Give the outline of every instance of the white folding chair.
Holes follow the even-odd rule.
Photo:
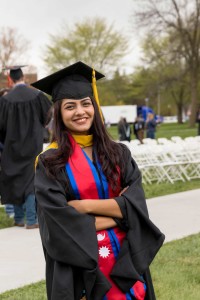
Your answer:
[[[141,142],[137,139],[132,139],[134,140],[130,140],[130,145],[136,146],[141,145]]]
[[[172,136],[171,138],[171,142],[172,141],[176,143],[180,143],[183,142],[183,139],[179,136]]]

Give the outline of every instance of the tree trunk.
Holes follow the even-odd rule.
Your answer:
[[[192,72],[191,77],[191,108],[189,121],[190,127],[195,127],[196,120],[197,106],[197,98],[198,80],[198,76],[196,72]]]
[[[183,107],[182,103],[177,103],[177,115],[178,123],[181,124],[183,123],[182,116]]]

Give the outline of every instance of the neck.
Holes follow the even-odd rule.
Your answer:
[[[15,81],[14,86],[21,84],[25,84],[24,80],[21,80],[16,82]]]

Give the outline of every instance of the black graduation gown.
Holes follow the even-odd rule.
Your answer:
[[[94,217],[90,215],[78,213],[75,209],[67,205],[67,201],[75,199],[64,169],[60,174],[58,180],[47,177],[42,160],[44,154],[40,155],[36,170],[35,183],[35,189],[38,215],[40,227],[40,232],[46,260],[46,280],[48,300],[80,300],[81,293],[84,287],[86,291],[87,300],[101,300],[103,296],[108,290],[110,285],[107,280],[98,268],[98,251]],[[127,162],[127,168],[123,178],[123,183],[124,187],[129,186],[128,190],[121,196],[116,198],[122,211],[124,218],[123,220],[116,219],[119,226],[127,231],[127,237],[123,243],[118,259],[111,274],[112,278],[123,291],[127,292],[140,277],[143,274],[148,290],[145,300],[154,300],[155,298],[151,277],[148,269],[151,262],[164,241],[164,236],[154,224],[149,219],[143,191],[141,184],[141,176],[137,166],[131,157],[130,151],[123,145],[124,151],[123,159]],[[52,149],[46,151],[55,151]]]
[[[43,126],[45,125],[47,114],[51,106],[51,103],[45,95],[37,90],[29,87],[24,84],[18,84],[10,92],[1,98],[0,105],[0,140],[4,145],[4,147],[1,159],[1,176],[0,180],[1,188],[1,202],[4,204],[8,203],[17,204],[23,203],[26,196],[31,193],[34,193],[34,167],[35,157],[42,151],[43,143]]]
[[[124,123],[121,121],[118,123],[118,130],[119,140],[122,141],[127,140],[126,132],[126,128]]]

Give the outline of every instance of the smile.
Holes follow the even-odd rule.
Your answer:
[[[74,120],[74,122],[79,123],[77,124],[82,124],[86,122],[87,120],[87,118],[83,117],[85,118],[82,118]]]

